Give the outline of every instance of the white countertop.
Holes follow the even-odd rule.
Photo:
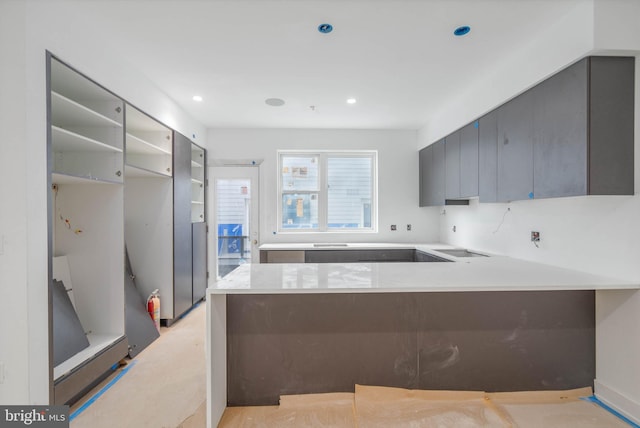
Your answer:
[[[338,250],[342,249],[346,250],[363,249],[414,249],[418,246],[423,244],[414,244],[408,243],[404,244],[396,243],[279,243],[277,244],[263,244],[259,246],[259,250],[318,250],[325,249]],[[446,248],[451,247],[444,244],[439,247]]]
[[[386,243],[378,247],[364,246],[359,248],[413,248],[445,257],[456,262],[369,263],[277,264],[249,264],[241,266],[208,289],[210,294],[273,294],[286,293],[421,292],[513,291],[576,290],[607,290],[640,289],[640,284],[613,278],[604,277],[567,269],[500,256],[461,258],[452,257],[435,252],[433,248],[455,248],[444,245],[418,245],[382,246]],[[289,244],[283,244],[279,249],[295,249]],[[302,246],[309,246],[314,244],[294,244]],[[276,249],[271,246],[260,249]]]

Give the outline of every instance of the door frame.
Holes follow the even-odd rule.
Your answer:
[[[260,177],[260,170],[259,165],[244,165],[240,166],[210,166],[207,171],[210,184],[208,187],[208,210],[207,217],[212,228],[209,234],[209,258],[208,263],[209,267],[209,271],[213,273],[210,277],[210,283],[215,282],[218,278],[218,255],[217,204],[216,185],[218,179],[248,179],[251,183],[251,191],[250,232],[249,242],[251,246],[251,263],[259,263],[260,227],[260,212],[259,207],[260,197],[259,193]]]

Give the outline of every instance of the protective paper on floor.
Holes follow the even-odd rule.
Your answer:
[[[541,391],[506,393],[487,393],[487,398],[495,405],[497,410],[503,413],[512,426],[521,428],[554,427],[599,428],[609,427],[614,428],[629,428],[627,424],[595,403],[580,399],[592,395],[591,387],[565,391]]]
[[[285,428],[310,427],[356,428],[352,393],[330,393],[328,394],[317,394],[282,396],[280,400],[280,406],[227,407],[218,426],[226,428],[271,427]]]
[[[473,427],[491,427],[501,428],[511,426],[500,415],[485,404],[485,393],[470,391],[429,391],[382,387],[356,385],[355,402],[358,427],[377,428],[386,428],[391,426],[400,428],[429,427],[454,427],[458,428]]]
[[[624,428],[628,425],[593,402],[580,399],[592,395],[591,388],[560,391],[544,391],[493,393],[465,391],[410,390],[398,388],[356,385],[354,393],[336,393],[281,396],[279,406],[227,407],[218,427],[246,428],[250,427],[271,428],[307,427],[412,428],[450,427],[455,428],[497,427],[539,428],[544,427],[581,428]]]

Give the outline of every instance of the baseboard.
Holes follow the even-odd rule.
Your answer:
[[[640,403],[629,398],[604,384],[596,379],[594,383],[595,394],[598,400],[611,407],[634,422],[640,425]]]

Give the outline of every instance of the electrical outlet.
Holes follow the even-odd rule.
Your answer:
[[[540,232],[536,231],[531,231],[531,242],[539,242],[540,240]]]
[[[452,231],[455,232],[456,232],[457,229],[455,225],[452,227]]]
[[[411,231],[412,229],[412,228],[411,224],[407,224],[407,231]]]
[[[397,226],[394,224],[393,223],[390,227],[391,231],[395,231],[397,230]]]

